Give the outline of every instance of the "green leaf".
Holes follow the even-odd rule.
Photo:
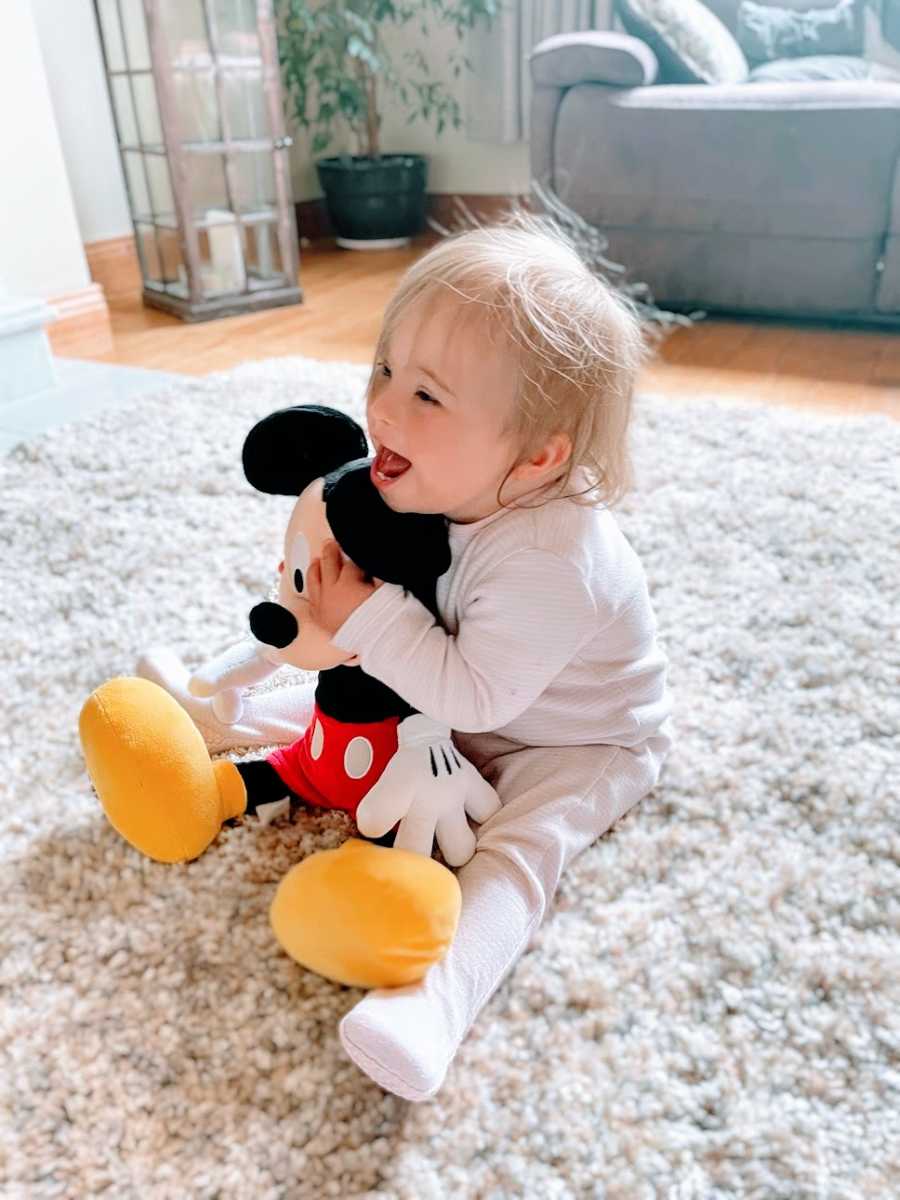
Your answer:
[[[434,121],[439,136],[451,121],[459,128],[459,107],[426,57],[434,26],[448,27],[460,38],[466,29],[487,28],[505,0],[274,0],[278,56],[284,88],[297,127],[314,129],[316,153],[345,133],[348,124],[363,146],[367,130],[368,93],[366,80],[380,80],[379,95],[389,88],[406,108],[407,121]],[[388,24],[397,28],[411,24],[415,37],[405,50],[398,49],[396,65],[382,36]],[[444,73],[449,66],[455,80],[472,64],[451,51],[443,65]]]

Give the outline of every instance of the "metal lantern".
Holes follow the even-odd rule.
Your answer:
[[[291,140],[285,133],[272,0],[94,0],[113,112],[143,280],[144,302],[194,321],[300,302],[298,251],[287,158]]]

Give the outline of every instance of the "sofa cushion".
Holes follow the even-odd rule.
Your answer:
[[[674,233],[709,230],[753,238],[863,239],[876,245],[885,233],[900,148],[900,85],[865,81],[844,83],[763,83],[717,87],[681,85],[617,90],[587,84],[567,89],[555,113],[551,179],[567,205],[606,232],[618,227]]]
[[[871,80],[885,82],[900,82],[900,73],[882,65],[857,56],[829,55],[784,58],[761,64],[752,70],[749,77],[751,83],[772,82],[842,82]]]
[[[742,0],[737,15],[737,39],[749,61],[758,62],[808,55],[857,55],[863,51],[864,37],[861,6],[853,0],[837,0],[829,7],[798,10],[759,3],[754,0]]]
[[[748,76],[748,63],[735,38],[716,16],[698,0],[619,0],[617,10],[628,32],[646,41],[658,58],[663,78],[670,82],[703,83],[742,83]]]

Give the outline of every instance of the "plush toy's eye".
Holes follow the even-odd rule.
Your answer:
[[[298,533],[293,540],[288,561],[288,565],[296,592],[300,595],[304,589],[306,576],[310,565],[310,553],[308,541],[304,534]]]

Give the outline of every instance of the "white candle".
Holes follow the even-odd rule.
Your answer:
[[[211,209],[206,214],[212,268],[213,286],[214,290],[224,292],[242,292],[246,286],[246,274],[240,236],[235,216],[231,211]]]

